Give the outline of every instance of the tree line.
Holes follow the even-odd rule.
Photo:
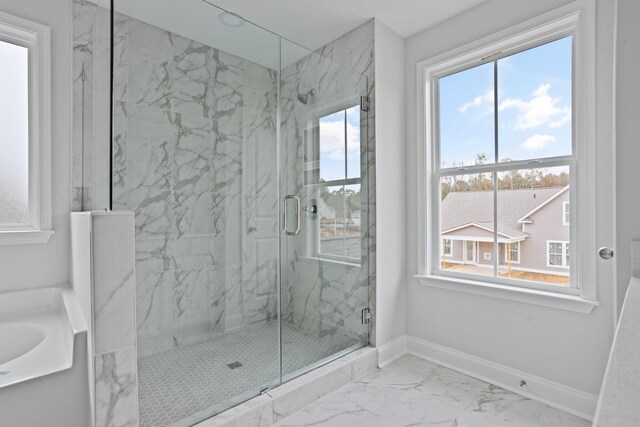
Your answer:
[[[569,173],[565,171],[558,173],[552,173],[546,168],[534,168],[536,169],[513,170],[497,173],[497,184],[498,190],[510,190],[530,188],[548,188],[563,187],[569,184],[570,180]],[[471,174],[441,177],[441,196],[443,200],[450,192],[473,191],[484,191],[493,190],[493,182],[491,173],[479,173],[475,174]],[[483,153],[477,153],[474,162],[475,165],[485,164],[487,160],[487,156]],[[509,162],[513,160],[509,158],[504,158],[500,162]],[[452,165],[448,167],[454,167],[457,165]],[[442,167],[447,167],[444,163]]]
[[[341,186],[332,191],[330,187],[322,186],[320,189],[320,197],[324,200],[326,204],[334,208],[336,212],[336,217],[349,217],[353,211],[361,209],[361,204],[360,191],[355,191],[350,188]],[[346,216],[345,213],[345,208],[346,210]]]

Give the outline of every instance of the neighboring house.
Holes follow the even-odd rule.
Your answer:
[[[330,205],[326,203],[325,199],[319,198],[318,203],[318,210],[320,218],[332,219],[336,218],[336,209]]]
[[[361,226],[361,210],[358,209],[351,212],[351,220],[353,223],[353,225],[358,227]]]
[[[570,239],[569,212],[569,186],[561,188],[499,190],[497,199],[497,225],[499,266],[501,270],[507,268],[517,270],[564,275],[569,275]],[[450,192],[441,203],[442,252],[444,261],[448,263],[461,263],[490,268],[493,266],[494,248],[493,191]]]

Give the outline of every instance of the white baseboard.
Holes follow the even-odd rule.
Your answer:
[[[377,348],[378,352],[378,366],[383,367],[397,359],[403,355],[407,353],[407,337],[408,336],[404,335],[382,345]]]
[[[541,402],[589,421],[593,420],[598,397],[594,395],[542,378],[462,352],[412,336],[406,336],[407,352],[462,373],[495,385],[528,398]],[[526,381],[526,385],[520,387],[521,380]]]

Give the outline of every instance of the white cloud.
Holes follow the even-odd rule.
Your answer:
[[[561,126],[568,122],[571,118],[571,106],[557,106],[563,97],[553,97],[548,93],[552,84],[542,84],[532,93],[531,99],[527,101],[517,98],[507,98],[499,104],[499,110],[505,110],[511,108],[517,109],[518,113],[516,119],[515,128],[521,130],[531,129],[546,124],[553,129]]]
[[[489,90],[483,95],[475,97],[474,99],[464,104],[458,108],[459,112],[462,113],[473,107],[479,107],[483,106],[488,107],[492,112],[493,106],[493,100],[494,94],[493,90]]]
[[[320,123],[320,150],[334,160],[343,160],[345,156],[344,137],[345,128],[343,119],[336,121],[324,121]],[[355,126],[347,122],[347,150],[351,153],[357,153],[360,149],[360,142],[359,129]]]
[[[535,152],[543,148],[553,141],[555,141],[555,137],[551,135],[545,135],[537,134],[528,138],[521,146],[525,151]]]

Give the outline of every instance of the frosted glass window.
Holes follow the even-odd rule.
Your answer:
[[[28,111],[29,107],[28,74],[28,48],[0,40],[0,195],[0,224],[9,225],[29,223],[29,120]]]

